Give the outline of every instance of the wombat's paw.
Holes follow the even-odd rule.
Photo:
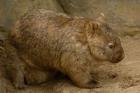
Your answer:
[[[90,88],[98,88],[102,87],[100,83],[97,81],[93,80],[89,82],[88,81],[89,87]]]
[[[15,83],[14,85],[16,89],[24,89],[28,86],[26,84],[22,83]]]
[[[100,88],[101,86],[99,82],[92,80],[85,83],[81,82],[79,82],[78,86],[82,88],[88,88],[86,89],[96,88]]]

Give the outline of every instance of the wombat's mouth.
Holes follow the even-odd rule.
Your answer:
[[[124,58],[124,54],[122,54],[116,57],[113,57],[110,61],[110,62],[115,63],[121,62]]]
[[[113,63],[118,63],[122,60],[120,59],[114,59],[109,62]]]

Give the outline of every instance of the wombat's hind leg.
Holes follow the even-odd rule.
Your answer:
[[[35,85],[44,83],[51,79],[52,79],[55,74],[55,71],[54,73],[50,71],[44,71],[37,69],[29,67],[26,72],[25,76],[25,80],[28,85]]]
[[[9,75],[13,84],[15,88],[20,89],[26,88],[26,85],[24,80],[25,70],[25,65],[20,58],[16,57],[11,66],[10,64],[8,67],[9,68],[7,72],[10,74],[11,75]]]
[[[23,67],[20,66],[20,68],[18,68],[16,74],[15,78],[13,78],[13,83],[15,87],[15,88],[20,89],[26,88],[28,86],[25,84],[24,77],[24,72],[25,72],[23,68]],[[14,74],[14,73],[13,72],[13,74]],[[14,77],[14,76],[13,75],[13,77]]]

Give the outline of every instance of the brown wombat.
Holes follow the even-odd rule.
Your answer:
[[[98,63],[102,61],[109,61],[115,63],[119,62],[120,61],[124,58],[124,52],[119,38],[114,34],[112,30],[108,25],[108,24],[104,22],[103,18],[103,15],[97,19],[96,20],[85,18],[79,17],[70,17],[64,14],[54,12],[42,9],[38,9],[38,10],[28,12],[16,23],[14,28],[12,32],[11,33],[11,39],[13,44],[17,49],[18,50],[19,54],[26,62],[28,64],[31,66],[36,67],[45,71],[53,70],[55,71],[59,71],[68,76],[74,83],[80,87],[87,88],[91,88],[96,87],[96,81],[92,79],[91,72],[91,68],[95,68],[93,64]]]

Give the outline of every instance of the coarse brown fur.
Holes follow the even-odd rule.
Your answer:
[[[54,71],[59,71],[68,76],[74,83],[80,87],[86,88],[90,88],[97,87],[96,82],[91,75],[91,68],[94,68],[94,64],[97,64],[103,61],[117,62],[121,61],[124,57],[124,54],[123,49],[121,45],[120,39],[114,34],[112,30],[108,25],[108,24],[102,22],[101,17],[96,20],[84,18],[70,17],[64,14],[54,12],[42,9],[38,9],[40,10],[31,11],[26,14],[16,23],[14,28],[11,34],[11,39],[13,44],[17,49],[22,59],[29,65],[45,71],[53,70]]]

